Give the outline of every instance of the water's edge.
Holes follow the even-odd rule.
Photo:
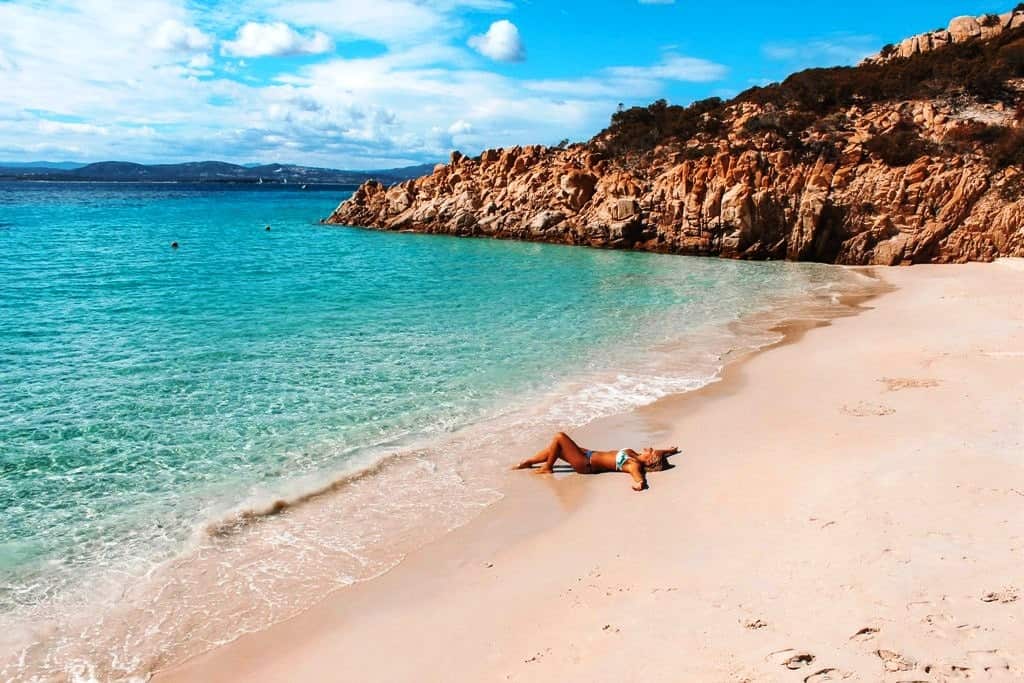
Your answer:
[[[777,335],[775,339],[750,348],[743,348],[724,356],[715,374],[699,385],[687,390],[662,396],[649,403],[636,406],[628,411],[601,416],[580,427],[592,427],[594,423],[609,422],[623,416],[650,409],[656,410],[660,404],[676,401],[683,397],[698,401],[702,391],[724,381],[755,356],[781,346],[796,343],[810,330],[830,325],[836,319],[856,316],[868,309],[871,301],[897,288],[882,277],[877,268],[860,266],[834,266],[838,269],[859,274],[864,278],[862,290],[838,295],[831,306],[824,307],[818,302],[807,302],[790,310],[783,309],[755,314],[734,323],[735,327],[771,320],[764,331]],[[395,570],[412,554],[420,551],[458,529],[482,522],[486,515],[493,514],[496,504],[506,499],[509,482],[506,478],[496,497],[470,517],[434,536],[426,537],[384,569],[345,586],[340,586],[324,594],[315,602],[258,630],[265,631],[297,618],[317,606],[337,598],[344,588],[373,581]],[[246,636],[246,633],[240,633],[207,649],[158,667],[148,672],[146,679],[174,670],[195,659]],[[347,477],[308,495],[311,500],[338,490],[349,479]],[[374,465],[352,475],[355,479],[371,474],[378,468]],[[782,313],[780,318],[770,319],[771,313]]]
[[[843,295],[869,287],[858,274],[819,264],[755,263],[373,232],[311,224],[329,198],[325,194],[218,191],[194,187],[13,188],[0,182],[0,204],[10,209],[11,225],[0,232],[8,258],[0,270],[0,437],[0,509],[0,680],[141,680],[151,672],[301,613],[339,588],[380,575],[425,544],[468,522],[512,491],[506,469],[562,429],[597,447],[647,439],[626,418],[602,432],[589,432],[597,419],[638,414],[636,408],[717,382],[726,364],[780,339],[779,321],[803,314],[826,318],[844,310]],[[572,479],[580,493],[594,488]]]

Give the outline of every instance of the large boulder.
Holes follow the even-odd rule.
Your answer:
[[[530,233],[536,236],[541,234],[565,220],[565,216],[560,212],[552,210],[546,210],[538,213],[530,220],[527,226]]]
[[[635,197],[624,197],[611,200],[607,205],[607,210],[609,215],[613,221],[627,221],[637,216],[641,213],[641,208],[639,203]]]
[[[598,180],[595,176],[579,170],[573,169],[563,175],[560,181],[560,186],[568,206],[575,211],[580,211],[593,197]]]
[[[982,33],[982,29],[981,25],[976,18],[969,16],[963,16],[952,19],[947,29],[954,43],[964,42],[979,37]]]

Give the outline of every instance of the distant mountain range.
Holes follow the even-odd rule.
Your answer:
[[[115,182],[191,182],[289,184],[360,184],[368,180],[377,180],[388,185],[433,172],[434,163],[401,168],[370,171],[341,170],[282,164],[248,166],[212,161],[150,165],[125,162],[109,161],[82,165],[66,162],[0,163],[0,180],[92,181]]]

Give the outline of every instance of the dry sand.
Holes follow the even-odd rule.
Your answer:
[[[636,495],[623,475],[545,477],[523,472],[509,475],[508,497],[471,523],[416,553],[383,577],[340,591],[287,623],[248,636],[156,677],[160,681],[873,681],[1024,680],[1024,262],[1007,260],[988,265],[926,266],[881,271],[898,289],[868,303],[865,312],[810,331],[729,368],[723,381],[695,394],[666,399],[632,415],[595,425],[578,436],[593,448],[676,443],[684,450],[673,470],[651,475],[651,490]]]

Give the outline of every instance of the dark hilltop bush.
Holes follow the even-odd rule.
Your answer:
[[[685,142],[702,133],[711,136],[718,136],[722,131],[724,106],[721,98],[712,98],[696,102],[688,107],[669,105],[663,98],[646,107],[634,107],[616,112],[612,117],[611,125],[606,131],[610,136],[609,151],[620,153],[631,151],[646,151],[670,139],[676,139]]]
[[[1024,39],[1020,39],[1000,47],[998,58],[1009,72],[1015,75],[1019,75],[1024,74]]]
[[[1024,167],[1024,128],[994,127],[1002,129],[996,133],[995,140],[991,143],[987,150],[991,162],[994,167],[1000,169],[1012,166]]]
[[[772,112],[756,116],[746,122],[744,129],[746,133],[773,132],[783,138],[790,138],[797,136],[815,123],[819,118],[813,114],[808,112]]]
[[[987,125],[977,122],[969,122],[960,125],[950,131],[943,142],[950,150],[956,153],[979,152],[986,155],[993,167],[1000,169],[1012,166],[1024,166],[1024,128],[995,125]]]

